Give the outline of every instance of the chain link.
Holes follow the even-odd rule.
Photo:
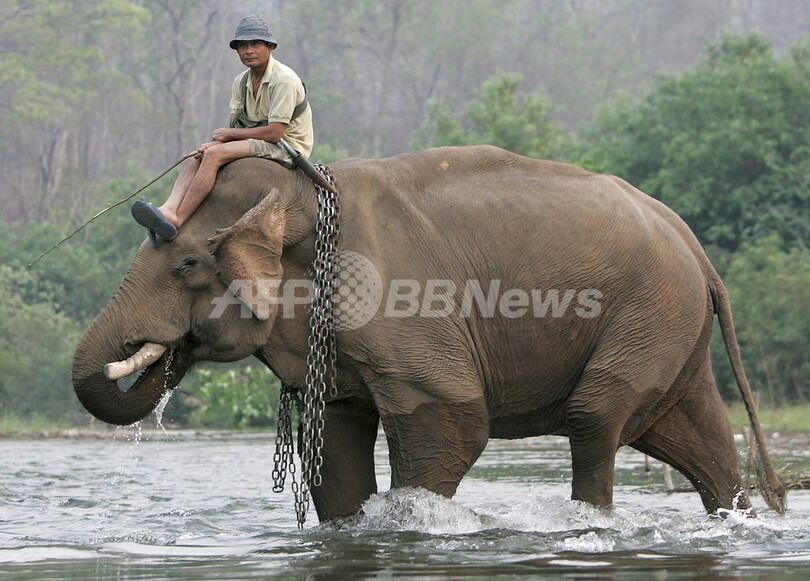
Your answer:
[[[337,396],[336,372],[336,344],[334,318],[334,310],[337,297],[337,280],[334,269],[334,262],[338,248],[340,210],[336,193],[317,185],[319,218],[316,227],[315,258],[308,347],[306,386],[301,400],[295,391],[295,399],[299,412],[299,422],[302,433],[300,454],[301,458],[301,482],[296,484],[290,408],[293,400],[294,388],[283,386],[281,394],[273,472],[274,492],[283,491],[287,470],[292,476],[292,487],[295,498],[295,508],[299,528],[303,528],[309,506],[310,489],[321,485],[321,477],[325,399],[327,389],[331,397]],[[328,167],[317,163],[316,168],[330,185],[334,186],[334,180]]]

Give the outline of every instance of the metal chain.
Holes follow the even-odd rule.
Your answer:
[[[290,387],[282,391],[273,478],[275,492],[282,491],[288,466],[293,475],[292,482],[298,526],[303,528],[309,506],[310,488],[321,485],[321,476],[325,399],[327,389],[332,397],[337,396],[336,371],[336,348],[334,310],[337,294],[337,278],[334,271],[334,263],[338,247],[340,209],[337,194],[317,185],[319,218],[316,229],[314,272],[308,347],[306,385],[302,400],[295,400],[299,407],[299,421],[302,434],[300,454],[301,458],[301,482],[299,487],[295,481],[292,445],[292,431],[289,410],[291,404]],[[334,185],[334,179],[326,166],[318,164],[316,168],[330,185]],[[286,406],[286,411],[282,414],[281,406]]]
[[[274,458],[274,467],[272,475],[274,483],[273,492],[278,493],[283,491],[287,473],[289,468],[293,491],[297,496],[298,486],[295,477],[294,446],[293,442],[291,406],[294,400],[300,409],[300,399],[296,389],[286,385],[282,385],[280,395],[275,453]]]

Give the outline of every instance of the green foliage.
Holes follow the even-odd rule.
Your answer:
[[[0,435],[7,437],[9,436],[16,437],[37,436],[43,434],[53,433],[55,431],[68,429],[73,426],[73,422],[65,418],[56,418],[50,417],[37,411],[25,415],[21,415],[5,408],[0,414]]]
[[[593,142],[581,156],[592,167],[619,175],[671,207],[687,221],[702,242],[733,252],[746,240],[777,232],[786,245],[810,243],[810,128],[805,120],[810,119],[810,78],[807,65],[810,43],[795,48],[788,56],[776,57],[769,42],[757,34],[743,37],[727,36],[711,48],[698,66],[671,77],[659,77],[651,91],[639,100],[626,98],[611,109],[603,109],[587,137]]]
[[[129,217],[110,215],[100,219],[98,224],[91,225],[86,233],[71,240],[56,249],[34,265],[30,270],[43,288],[49,289],[53,298],[53,306],[57,311],[82,324],[88,324],[111,298],[123,277],[143,236],[143,230]],[[0,224],[0,244],[9,252],[0,262],[12,267],[22,269],[63,237],[62,229],[47,223],[16,225]],[[120,214],[127,213],[127,208],[122,208]]]
[[[725,278],[733,308],[736,328],[749,380],[762,396],[761,406],[772,408],[776,406],[810,401],[810,361],[806,355],[810,339],[810,321],[806,316],[810,309],[810,257],[806,251],[794,248],[787,252],[780,249],[780,239],[775,234],[757,241],[744,244],[731,260]],[[727,389],[737,390],[729,371],[722,379]],[[725,357],[719,337],[715,351]]]
[[[131,218],[126,205],[108,212],[75,237],[53,251],[30,269],[24,267],[65,236],[64,227],[46,223],[13,225],[0,223],[0,245],[5,250],[0,259],[0,412],[8,416],[23,417],[39,414],[50,420],[81,417],[82,413],[73,391],[70,376],[73,353],[82,331],[112,297],[144,236],[143,230]],[[119,199],[135,188],[139,178],[132,181],[122,180],[109,184],[107,189],[113,198]]]
[[[810,403],[794,405],[787,405],[774,408],[766,407],[761,401],[759,413],[760,421],[764,429],[778,431],[810,431]],[[729,419],[733,427],[738,429],[744,427],[750,426],[746,409],[742,402],[738,402],[729,406],[728,411]]]
[[[60,288],[56,285],[41,281],[36,275],[23,269],[0,265],[0,414],[25,416],[34,413],[52,418],[60,418],[79,409],[70,381],[70,367],[73,351],[80,335],[80,326],[59,310],[58,302]]]
[[[250,365],[237,369],[201,369],[196,371],[197,378],[201,383],[196,395],[197,402],[189,418],[192,424],[208,427],[242,428],[257,427],[269,427],[275,425],[280,391],[280,381],[263,365],[257,366]]]
[[[339,147],[335,147],[327,143],[316,142],[313,148],[313,151],[310,158],[313,163],[319,163],[328,164],[348,157],[348,152],[344,149]]]
[[[427,119],[415,136],[411,146],[415,149],[436,146],[486,144],[495,145],[516,153],[542,158],[563,157],[570,146],[571,140],[564,130],[554,122],[552,115],[553,107],[549,98],[539,93],[517,94],[523,78],[516,74],[502,74],[485,81],[482,85],[478,97],[467,105],[463,119],[455,118],[447,104],[434,100],[428,103]]]

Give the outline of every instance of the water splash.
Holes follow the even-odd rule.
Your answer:
[[[353,524],[360,529],[390,531],[415,531],[433,534],[463,534],[476,532],[490,528],[485,518],[453,501],[423,489],[404,488],[373,495],[363,505],[362,515],[357,517]]]
[[[347,521],[342,525],[351,530],[392,532],[407,531],[443,536],[463,535],[461,543],[466,549],[480,548],[488,543],[503,544],[505,539],[514,539],[514,543],[556,553],[564,551],[586,554],[603,554],[617,551],[670,550],[696,554],[713,549],[724,551],[749,544],[766,542],[781,534],[786,525],[783,519],[771,514],[752,519],[745,511],[728,511],[723,518],[697,513],[690,515],[662,507],[631,511],[617,507],[610,510],[599,509],[588,504],[534,491],[508,504],[492,504],[472,510],[457,502],[421,489],[404,488],[373,495],[363,506],[362,514]]]
[[[527,532],[558,533],[564,536],[560,549],[584,552],[601,552],[619,550],[634,550],[667,547],[674,547],[687,552],[700,551],[710,547],[722,549],[753,541],[769,539],[786,525],[777,515],[763,515],[751,519],[748,510],[724,511],[722,517],[697,512],[693,515],[659,506],[629,510],[621,507],[605,510],[581,502],[547,496],[535,490],[515,504],[508,512],[496,518],[506,528]]]
[[[156,426],[163,431],[164,435],[169,435],[162,423],[163,414],[167,405],[173,394],[174,390],[170,389],[165,391],[161,399],[157,405],[154,411]]]
[[[174,357],[174,351],[170,350],[166,357],[164,365],[164,375],[163,394],[154,411],[156,422],[156,427],[160,428],[163,431],[164,435],[169,435],[162,423],[163,414],[168,403],[174,391],[171,387],[171,367]]]
[[[139,421],[132,424],[116,427],[113,437],[113,441],[117,441],[120,438],[125,441],[137,444],[143,439],[143,430],[142,421]]]

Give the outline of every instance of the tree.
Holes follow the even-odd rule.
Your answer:
[[[233,428],[264,427],[274,426],[277,418],[280,389],[280,381],[262,364],[254,365],[232,365],[227,368],[199,369],[195,373],[201,385],[194,395],[188,397],[196,403],[189,419],[196,425]]]
[[[0,195],[6,218],[43,220],[60,211],[64,214],[71,209],[72,200],[58,197],[67,181],[76,177],[88,177],[99,168],[97,159],[86,154],[91,143],[103,136],[109,113],[102,105],[126,83],[126,77],[117,71],[110,55],[119,54],[141,29],[147,12],[127,0],[78,0],[70,3],[53,0],[9,0],[0,5],[0,49],[3,55],[0,65],[0,162],[5,167],[3,192],[27,191],[27,196]],[[26,165],[14,163],[26,157],[36,161]]]
[[[505,45],[513,32],[515,16],[526,4],[525,0],[488,0],[428,2],[410,2],[402,0],[366,0],[354,1],[298,0],[280,12],[280,24],[286,35],[293,35],[292,47],[281,43],[279,50],[306,82],[311,95],[317,143],[329,143],[335,149],[348,151],[352,155],[375,157],[407,150],[410,136],[423,117],[425,102],[432,97],[451,94],[467,95],[485,79],[488,71],[499,70],[500,56],[509,49]],[[329,15],[314,20],[313,15]]]
[[[0,415],[11,414],[23,417],[34,414],[56,419],[77,413],[79,408],[70,381],[70,368],[74,347],[79,337],[79,326],[57,308],[56,302],[60,289],[43,283],[32,273],[0,264]]]
[[[810,256],[806,250],[794,248],[787,252],[781,249],[781,241],[776,233],[754,242],[746,242],[731,259],[725,278],[734,312],[737,334],[745,360],[746,370],[752,385],[758,386],[763,395],[762,404],[771,407],[782,404],[807,403],[810,399],[810,362],[806,355],[810,345],[810,322],[805,315],[810,311]],[[727,394],[736,392],[730,372],[726,370],[718,379]],[[720,357],[725,357],[718,336],[715,351]],[[725,363],[718,362],[717,368],[726,367]]]
[[[792,245],[806,246],[810,241],[809,181],[810,157],[810,80],[807,63],[810,47],[807,42],[780,59],[775,56],[770,43],[759,35],[727,36],[709,48],[707,55],[695,68],[671,77],[659,77],[651,91],[639,100],[629,99],[601,113],[588,137],[595,143],[583,157],[593,167],[620,175],[680,213],[704,244],[715,245],[725,251],[735,251],[742,242],[778,231],[785,247]]]
[[[538,93],[519,95],[518,90],[523,79],[518,74],[501,74],[484,82],[476,99],[466,105],[464,116],[458,119],[452,115],[448,106],[440,101],[431,101],[428,105],[428,116],[412,142],[413,149],[445,145],[492,144],[520,154],[541,158],[564,157],[570,146],[570,137],[552,118],[553,106],[547,97]]]
[[[243,14],[238,6],[209,0],[141,0],[151,15],[146,34],[150,38],[159,40],[155,49],[139,53],[127,63],[128,69],[148,93],[152,104],[151,114],[155,121],[164,127],[152,138],[161,160],[176,159],[211,138],[211,130],[227,124],[231,82],[242,66],[237,55],[226,45]]]

